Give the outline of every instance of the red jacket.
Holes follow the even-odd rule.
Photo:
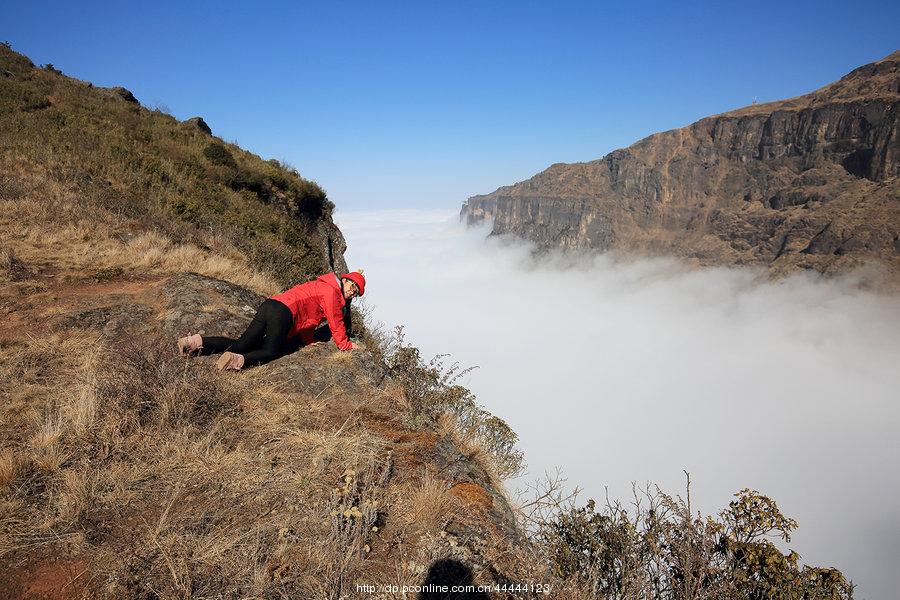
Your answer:
[[[347,337],[342,312],[345,301],[340,282],[335,274],[330,273],[320,276],[315,280],[295,286],[270,298],[285,304],[290,310],[294,318],[294,322],[288,337],[299,335],[304,343],[308,344],[314,341],[313,332],[323,319],[327,320],[334,342],[340,350],[351,350],[352,344]]]

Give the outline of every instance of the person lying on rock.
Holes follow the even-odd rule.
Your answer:
[[[197,353],[204,355],[222,353],[216,364],[218,370],[237,370],[266,363],[286,354],[300,346],[316,342],[316,329],[323,321],[327,322],[333,340],[340,350],[347,351],[358,347],[348,339],[348,326],[344,319],[350,311],[345,311],[353,297],[364,295],[365,279],[360,270],[338,276],[335,272],[326,274],[312,281],[297,285],[264,301],[244,333],[237,340],[225,337],[191,334],[178,340],[177,345],[180,353],[189,355]]]

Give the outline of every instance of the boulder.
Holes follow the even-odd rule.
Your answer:
[[[115,98],[123,100],[123,101],[139,105],[140,103],[132,93],[132,92],[123,87],[117,86],[118,87],[106,88],[98,88],[106,95]]]
[[[202,117],[197,116],[186,120],[182,123],[185,125],[192,128],[195,128],[208,135],[212,135],[211,129]]]

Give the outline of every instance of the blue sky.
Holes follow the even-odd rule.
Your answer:
[[[526,178],[554,163],[592,160],[653,132],[682,126],[704,116],[749,104],[802,94],[834,80],[859,65],[879,59],[900,47],[900,2],[707,3],[493,2],[405,2],[133,3],[113,2],[31,3],[6,1],[0,5],[0,37],[38,64],[51,63],[69,75],[105,86],[120,85],[130,88],[144,105],[164,107],[179,119],[202,115],[217,134],[267,158],[283,158],[323,185],[339,208],[456,207],[469,196]]]

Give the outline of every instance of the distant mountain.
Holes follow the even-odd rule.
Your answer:
[[[655,134],[593,162],[569,164],[557,163],[528,180],[468,199],[460,214],[470,224],[493,218],[493,234],[514,234],[536,242],[540,248],[615,250],[628,254],[680,256],[704,264],[763,264],[775,275],[808,268],[825,273],[841,272],[870,261],[885,263],[889,280],[900,281],[900,72],[900,50],[879,61],[858,68],[836,82],[804,96],[744,108],[700,120],[690,126]]]

